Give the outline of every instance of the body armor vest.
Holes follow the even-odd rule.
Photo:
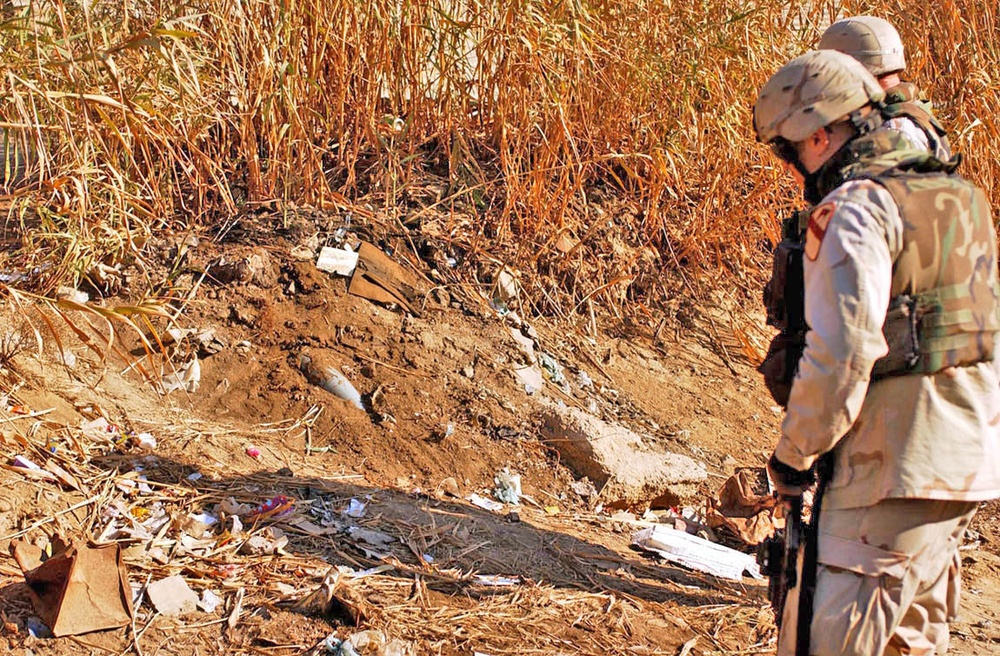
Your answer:
[[[931,374],[947,367],[993,360],[995,332],[1000,331],[1000,285],[997,281],[997,243],[989,208],[983,191],[953,173],[959,160],[944,163],[924,153],[909,150],[903,136],[879,131],[856,139],[814,179],[814,195],[820,198],[848,180],[871,179],[888,190],[896,202],[905,226],[902,251],[894,263],[890,304],[883,330],[890,352],[873,366],[872,379],[905,374]],[[782,240],[776,249],[771,279],[763,293],[769,324],[782,330],[772,342],[764,362],[758,368],[775,400],[784,407],[805,344],[804,287],[802,277],[802,251],[809,210],[795,213],[783,222]]]
[[[882,115],[887,119],[906,117],[913,121],[926,135],[933,150],[939,144],[951,157],[951,150],[946,130],[933,114],[931,103],[921,97],[918,88],[913,83],[902,83],[886,91]]]
[[[884,330],[891,352],[876,364],[874,377],[907,373],[924,374],[934,373],[950,366],[963,366],[994,359],[996,333],[1000,330],[1000,285],[997,278],[997,239],[987,199],[981,189],[936,165],[927,156],[916,156],[893,162],[876,161],[857,167],[848,175],[848,179],[871,179],[886,188],[896,201],[904,226],[902,250],[893,266],[890,310]]]

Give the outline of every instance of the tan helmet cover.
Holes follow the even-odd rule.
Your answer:
[[[792,60],[776,72],[763,87],[754,106],[754,125],[759,140],[766,143],[780,137],[792,142],[802,141],[817,130],[845,118],[848,114],[872,102],[880,101],[886,96],[874,77],[854,58],[833,50],[809,51]]]
[[[836,50],[850,55],[858,60],[876,77],[904,70],[906,66],[903,46],[899,33],[888,21],[874,16],[858,16],[842,19],[832,24],[824,33],[818,45],[819,50]]]

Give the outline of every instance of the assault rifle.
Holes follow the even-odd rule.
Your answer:
[[[789,499],[790,508],[787,512],[785,529],[763,541],[758,548],[757,558],[761,573],[769,578],[768,595],[775,617],[776,623],[780,630],[786,597],[789,590],[797,586],[797,570],[798,554],[804,540],[802,511],[803,505],[801,496]]]
[[[800,585],[796,618],[795,651],[796,656],[809,656],[818,563],[818,524],[821,506],[827,482],[832,478],[834,458],[831,452],[820,457],[816,465],[816,490],[811,510],[810,522],[806,523],[803,518],[803,500],[801,496],[787,498],[786,526],[783,532],[762,542],[758,549],[757,558],[762,574],[769,577],[768,593],[780,633],[783,613],[788,591]],[[796,577],[800,550],[802,554],[802,576]]]

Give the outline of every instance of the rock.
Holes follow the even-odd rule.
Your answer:
[[[182,576],[175,575],[150,584],[147,589],[147,594],[151,602],[158,612],[165,616],[175,616],[196,611],[199,596],[189,588]]]
[[[454,477],[447,477],[439,484],[437,489],[440,497],[446,495],[457,498],[460,496],[460,492],[458,484]]]
[[[562,459],[577,475],[589,477],[600,491],[600,498],[606,506],[628,507],[652,504],[661,507],[673,506],[695,496],[698,484],[708,479],[704,465],[686,456],[668,452],[657,447],[654,442],[624,427],[610,424],[581,410],[548,403],[542,410],[542,439],[557,449]]]
[[[207,268],[211,281],[224,285],[235,283],[250,283],[262,288],[270,288],[276,285],[278,281],[278,272],[268,252],[263,249],[254,249],[241,251],[235,255],[227,254],[211,262]]]

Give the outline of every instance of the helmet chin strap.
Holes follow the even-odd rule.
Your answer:
[[[856,159],[851,147],[855,140],[873,132],[883,125],[884,121],[881,111],[881,105],[873,103],[872,111],[863,116],[859,109],[848,115],[849,121],[857,132],[849,139],[825,162],[814,173],[807,173],[798,161],[792,163],[804,178],[804,199],[812,205],[819,204],[824,196],[840,184],[842,178],[841,173],[842,169]]]

